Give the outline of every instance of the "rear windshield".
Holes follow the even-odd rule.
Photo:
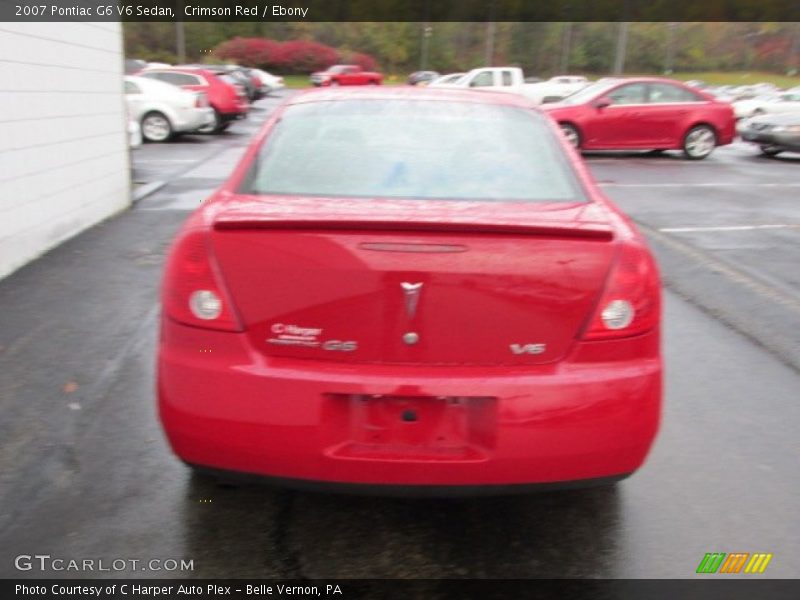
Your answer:
[[[348,101],[316,102],[290,106],[262,147],[241,192],[253,194],[292,195],[335,197],[565,202],[575,202],[583,199],[571,168],[543,116],[524,108],[464,102],[365,99]]]

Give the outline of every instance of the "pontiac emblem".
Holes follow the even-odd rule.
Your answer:
[[[423,284],[422,282],[415,283],[403,282],[399,285],[401,285],[405,298],[405,306],[406,312],[409,318],[413,318],[415,315]]]

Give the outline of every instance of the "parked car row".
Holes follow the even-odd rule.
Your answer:
[[[747,86],[728,86],[708,87],[704,90],[731,104],[738,122],[737,130],[742,139],[758,146],[762,154],[772,157],[784,152],[800,152],[800,85],[787,90],[782,90],[770,83],[759,83]]]
[[[556,121],[568,141],[578,150],[681,150],[688,159],[705,159],[718,146],[730,144],[736,135],[736,120],[770,114],[800,115],[800,89],[777,93],[769,83],[749,87],[762,95],[732,102],[720,92],[697,81],[687,83],[661,78],[603,78],[591,84],[584,76],[558,76],[545,81],[530,82],[519,67],[490,67],[474,69],[466,73],[440,74],[434,71],[416,71],[409,76],[407,84],[434,88],[485,90],[519,95],[540,105]],[[164,142],[177,134],[191,132],[222,132],[232,121],[245,117],[253,101],[275,89],[283,88],[283,81],[263,71],[230,65],[187,65],[175,66],[150,64],[125,80],[129,114],[138,125],[141,137],[148,142]],[[740,129],[743,139],[757,143],[763,153],[771,156],[795,148],[793,137],[797,127],[790,118],[785,124],[779,120],[758,121]],[[333,65],[324,71],[312,73],[310,80],[317,87],[379,85],[384,81],[382,73],[367,71],[356,65]]]
[[[602,78],[593,83],[581,76],[558,76],[545,81],[524,77],[522,70],[515,67],[476,68],[466,73],[452,73],[433,78],[435,71],[412,72],[407,82],[411,85],[426,85],[432,88],[490,90],[520,95],[539,104],[560,126],[568,141],[579,150],[682,150],[687,158],[695,160],[707,158],[717,146],[731,144],[737,132],[736,120],[747,119],[738,130],[743,139],[757,144],[765,155],[773,156],[784,151],[796,151],[800,146],[800,87],[781,92],[774,84],[764,83],[748,86],[731,86],[711,87],[699,80],[683,82],[662,78]],[[761,115],[776,115],[769,119],[751,119]]]
[[[779,87],[771,83],[764,82],[748,85],[732,85],[710,86],[701,81],[692,80],[685,83],[692,87],[697,88],[714,95],[721,99],[733,102],[749,99],[766,94],[771,94],[782,91]]]
[[[283,79],[259,69],[249,69],[232,65],[185,65],[175,66],[137,61],[126,61],[126,71],[134,71],[134,75],[127,75],[124,80],[125,91],[130,119],[136,123],[144,141],[153,142],[164,142],[181,133],[218,133],[224,130],[235,120],[244,118],[250,109],[250,104],[254,101],[284,87]]]
[[[139,73],[142,77],[160,81],[188,90],[204,92],[207,96],[213,112],[213,117],[209,123],[197,130],[201,132],[210,132],[217,133],[224,130],[232,121],[245,117],[250,106],[246,90],[236,79],[229,75],[192,67],[171,67],[166,69],[149,69]]]
[[[792,113],[800,111],[800,86],[786,90],[782,90],[774,84],[764,82],[751,85],[737,86],[708,86],[698,81],[686,83],[698,88],[722,101],[730,103],[734,109],[737,119],[746,119],[763,114]]]
[[[603,78],[593,83],[581,76],[557,76],[545,81],[528,82],[520,68],[512,67],[476,68],[464,74],[447,74],[431,81],[428,86],[432,88],[485,90],[519,95],[540,105],[556,122],[571,145],[580,150],[644,150],[661,151],[675,149],[682,150],[686,157],[694,160],[706,158],[718,146],[732,143],[736,133],[734,112],[731,105],[698,88],[674,80],[659,78]]]

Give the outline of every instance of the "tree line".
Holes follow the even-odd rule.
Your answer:
[[[462,71],[489,64],[521,66],[529,75],[545,76],[563,72],[602,74],[611,72],[619,58],[618,48],[621,24],[596,22],[568,23],[499,22],[495,23],[341,22],[320,23],[302,22],[190,22],[183,24],[186,60],[195,62],[219,60],[221,45],[236,38],[271,40],[278,43],[292,41],[314,42],[333,48],[338,56],[346,57],[358,54],[372,58],[384,72],[399,74],[423,68],[445,72]],[[756,70],[797,74],[800,51],[800,23],[645,23],[627,23],[625,34],[624,73],[658,73],[676,71],[731,71]],[[177,63],[176,24],[127,22],[124,26],[126,57]],[[284,73],[299,72],[292,64],[286,63]]]

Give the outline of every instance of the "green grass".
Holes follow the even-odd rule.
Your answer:
[[[784,89],[800,86],[800,76],[791,76],[781,75],[765,72],[679,72],[666,76],[671,78],[685,81],[690,80],[700,80],[712,85],[748,85],[763,82],[772,83]],[[290,89],[301,89],[311,87],[308,75],[284,75],[285,86]],[[389,85],[405,83],[405,75],[389,75],[384,82]],[[662,76],[662,74],[626,73],[625,76]],[[598,79],[603,75],[589,74],[589,79]]]
[[[291,89],[302,89],[311,87],[308,75],[284,75],[283,77],[286,88]],[[384,84],[389,85],[393,85],[404,84],[406,80],[404,75],[390,75],[385,77]]]
[[[771,83],[781,88],[790,88],[800,85],[800,76],[791,76],[781,75],[765,72],[706,72],[684,73],[680,72],[667,76],[672,78],[685,81],[688,80],[700,80],[712,85],[749,85],[763,82],[767,83]]]
[[[283,75],[285,87],[291,89],[300,89],[310,87],[309,76],[307,75]]]

